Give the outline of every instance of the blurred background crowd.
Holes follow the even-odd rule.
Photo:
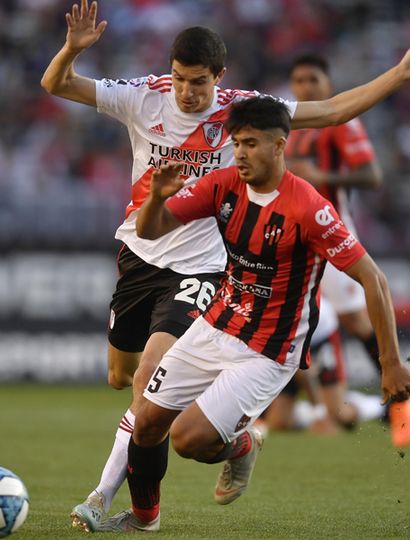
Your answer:
[[[123,216],[124,208],[130,196],[131,151],[125,128],[89,108],[47,95],[40,86],[41,76],[52,57],[64,43],[66,28],[64,13],[71,9],[71,0],[1,0],[0,10],[0,249],[7,257],[0,266],[0,324],[7,332],[0,343],[0,379],[2,356],[9,365],[11,346],[21,339],[20,330],[83,331],[95,319],[105,322],[107,305],[115,277],[112,265],[106,273],[106,263],[118,246],[112,237]],[[368,80],[397,63],[410,45],[410,2],[402,0],[100,0],[98,20],[107,19],[108,26],[100,41],[79,58],[77,71],[93,77],[129,78],[152,73],[158,75],[169,72],[168,51],[175,34],[184,27],[198,24],[210,26],[223,36],[228,48],[228,70],[223,87],[252,89],[291,98],[287,82],[288,69],[295,55],[307,52],[320,52],[328,58],[336,90],[340,91]],[[361,240],[373,255],[403,265],[410,256],[410,82],[396,94],[362,117],[384,170],[385,185],[377,192],[354,194],[355,217]],[[404,265],[398,274],[403,289],[409,286]],[[89,252],[97,253],[97,259],[87,259]],[[24,356],[25,344],[21,352],[15,353],[16,359]],[[76,301],[70,309],[74,289]],[[75,315],[80,323],[70,323]]]

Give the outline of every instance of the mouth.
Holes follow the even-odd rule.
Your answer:
[[[237,166],[237,167],[240,173],[245,174],[248,172],[249,172],[249,166],[248,166],[244,164],[241,164]]]
[[[190,108],[188,107],[192,107],[196,104],[195,103],[191,101],[187,101],[181,100],[181,104],[185,107]]]

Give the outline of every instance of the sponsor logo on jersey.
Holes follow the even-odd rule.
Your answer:
[[[207,122],[203,124],[204,137],[209,146],[213,148],[217,147],[221,141],[223,132],[223,126],[224,126],[223,122],[217,121],[219,122]]]
[[[325,239],[332,235],[343,226],[343,222],[344,221],[340,220],[337,222],[324,232],[321,236],[324,240]]]
[[[283,236],[284,230],[281,228],[276,224],[266,224],[264,230],[264,237],[270,247],[274,244],[278,243],[282,236]]]
[[[151,152],[151,156],[147,164],[150,167],[160,168],[161,165],[168,163],[168,161],[177,161],[183,163],[183,168],[180,174],[181,178],[187,178],[192,177],[199,178],[215,169],[219,169],[222,164],[222,157],[221,152],[208,150],[196,150],[187,148],[175,147],[171,147],[150,142]]]
[[[263,298],[270,298],[272,294],[272,289],[269,287],[255,283],[245,283],[235,279],[232,275],[228,275],[228,282],[236,289],[250,293]]]
[[[249,322],[251,321],[251,316],[252,308],[251,303],[248,302],[244,304],[244,306],[235,302],[232,302],[232,296],[226,288],[221,291],[221,297],[225,305],[230,308],[236,313],[243,316],[246,321]]]
[[[351,234],[336,246],[332,248],[328,248],[326,251],[330,257],[333,257],[345,249],[350,249],[357,243],[357,239]]]
[[[250,261],[241,255],[236,254],[238,253],[233,252],[229,245],[226,245],[226,248],[231,259],[237,262],[243,266],[249,269],[264,270],[268,270],[270,271],[275,270],[275,266],[268,265],[262,262],[256,262]]]
[[[331,206],[327,205],[322,209],[317,211],[315,215],[315,219],[318,224],[322,226],[326,226],[333,222],[335,220],[330,211],[330,207]]]
[[[162,122],[150,128],[149,131],[151,133],[165,137],[166,135]]]
[[[227,223],[228,220],[233,210],[232,205],[228,202],[226,203],[222,203],[219,212],[219,217],[221,222]]]
[[[237,432],[246,427],[250,421],[251,419],[250,417],[244,414],[240,419],[237,424],[234,431]]]

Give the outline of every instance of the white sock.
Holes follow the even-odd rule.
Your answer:
[[[346,401],[352,404],[356,408],[358,412],[358,416],[360,421],[366,421],[381,418],[385,413],[384,407],[381,403],[381,397],[376,395],[369,395],[365,394],[355,391],[350,391],[346,393]]]
[[[135,420],[134,414],[128,409],[124,415],[119,425],[112,450],[103,470],[99,484],[90,495],[94,495],[98,492],[103,494],[105,498],[105,503],[104,508],[106,513],[110,508],[113,498],[126,478],[126,474],[128,459],[128,448],[130,437],[133,431]]]

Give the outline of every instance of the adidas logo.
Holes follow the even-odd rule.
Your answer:
[[[151,133],[165,137],[166,136],[162,122],[150,128],[149,131]]]

